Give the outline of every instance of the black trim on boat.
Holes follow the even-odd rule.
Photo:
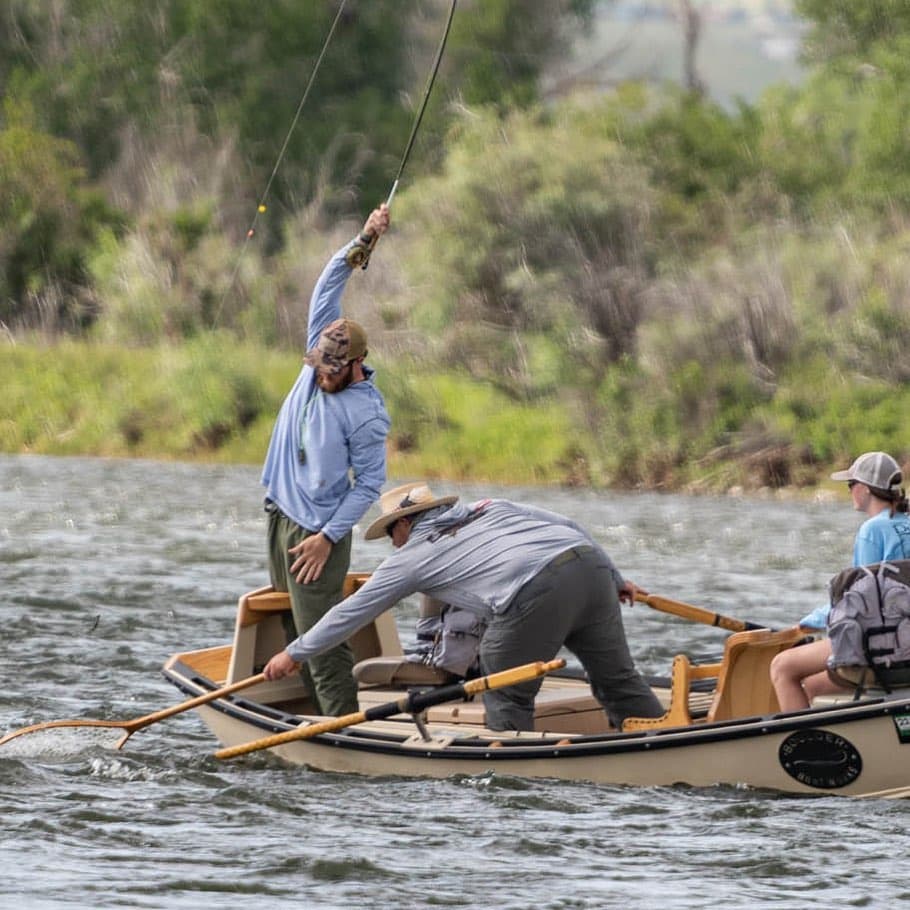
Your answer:
[[[553,733],[547,738],[531,742],[504,736],[494,747],[488,739],[470,735],[457,736],[447,746],[422,749],[417,745],[402,746],[418,729],[398,734],[366,731],[354,727],[313,737],[310,742],[384,754],[405,754],[418,758],[452,760],[493,760],[498,763],[519,760],[588,758],[592,756],[673,748],[685,743],[705,744],[791,732],[796,730],[854,723],[873,717],[910,711],[910,696],[881,699],[808,709],[802,712],[742,718],[688,727],[672,727],[625,733],[579,735]],[[253,725],[270,734],[296,728],[300,722],[299,716],[275,710],[243,698],[229,697],[210,703],[209,707]],[[163,671],[169,680],[180,690],[192,696],[218,687],[179,661]],[[265,715],[272,722],[263,722]]]

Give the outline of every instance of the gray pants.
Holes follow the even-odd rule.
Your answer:
[[[613,725],[619,728],[624,718],[630,716],[655,717],[664,713],[660,703],[636,669],[627,645],[615,583],[612,574],[591,547],[578,547],[559,556],[520,589],[505,612],[494,616],[482,640],[480,654],[483,673],[488,674],[533,661],[553,659],[563,645],[578,657],[587,673],[594,695],[604,707]],[[534,730],[534,700],[543,680],[538,680],[484,693],[487,726],[495,730]]]
[[[286,624],[289,641],[311,628],[330,608],[343,599],[343,586],[350,562],[352,534],[334,544],[319,580],[300,585],[289,570],[293,559],[287,551],[312,533],[300,527],[275,507],[268,507],[269,568],[273,588],[289,593],[294,625]],[[320,714],[335,716],[356,713],[359,709],[356,684],[352,674],[353,654],[348,644],[342,644],[310,660],[302,667],[301,674]]]

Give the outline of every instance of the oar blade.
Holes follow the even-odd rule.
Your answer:
[[[23,727],[5,734],[0,740],[0,748],[10,742],[31,734],[45,733],[52,730],[86,728],[100,729],[98,728],[118,729],[123,731],[114,745],[114,749],[121,749],[131,735],[139,730],[170,717],[250,687],[265,680],[264,674],[260,673],[255,675],[211,691],[156,712],[128,720],[77,719],[48,721]]]
[[[125,730],[115,722],[73,720],[69,721],[55,721],[27,726],[10,732],[0,739],[0,759],[77,754],[97,748],[118,750],[133,731]]]
[[[57,720],[29,725],[7,733],[0,740],[0,746],[25,735],[40,733],[54,729],[87,727],[102,728],[122,728],[127,726],[129,722],[107,721],[92,719],[75,719],[71,720]]]

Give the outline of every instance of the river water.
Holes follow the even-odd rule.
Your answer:
[[[788,797],[739,789],[622,788],[488,776],[429,781],[335,775],[286,766],[264,753],[226,764],[211,757],[216,743],[190,711],[137,732],[120,753],[95,746],[72,750],[0,750],[0,797],[2,801],[0,909],[249,907],[268,910],[296,902],[319,908],[708,908],[862,906],[910,903],[904,868],[910,845],[910,803]],[[264,525],[257,468],[0,456],[0,732],[47,720],[73,717],[132,718],[166,707],[179,697],[159,672],[170,653],[229,642],[238,594],[265,583]],[[655,592],[740,618],[783,627],[822,601],[828,578],[848,562],[859,516],[850,510],[846,490],[823,501],[795,501],[444,485],[433,487],[471,499],[495,494],[561,511],[589,527],[628,577]],[[632,651],[645,672],[665,672],[677,649],[708,656],[721,652],[723,632],[637,606],[624,613]],[[355,536],[353,568],[371,570],[386,554],[387,542],[367,543]],[[412,634],[417,608],[410,602],[395,610],[404,641]]]

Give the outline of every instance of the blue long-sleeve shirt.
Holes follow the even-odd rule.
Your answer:
[[[857,532],[854,541],[853,566],[857,567],[895,559],[910,559],[910,517],[905,513],[897,513],[893,516],[886,509],[864,521]],[[825,628],[830,610],[830,603],[817,608],[800,620],[800,625],[809,628]]]
[[[461,504],[432,510],[413,527],[408,542],[385,559],[359,590],[331,609],[319,622],[285,649],[294,661],[302,662],[338,644],[406,596],[418,591],[458,608],[469,610],[486,620],[508,609],[516,593],[556,556],[577,546],[592,546],[598,553],[603,565],[610,569],[619,590],[625,582],[604,550],[578,524],[557,513],[504,500],[492,500],[483,505],[481,513],[468,524],[461,525],[471,514],[471,508]]]
[[[390,424],[382,395],[372,381],[374,371],[364,366],[365,380],[336,393],[325,394],[318,386],[314,369],[305,364],[279,411],[261,475],[267,498],[295,523],[312,532],[320,531],[334,543],[344,537],[378,497],[386,476],[386,439]],[[323,328],[341,316],[341,296],[353,270],[344,259],[351,244],[347,244],[329,260],[313,291],[310,303],[307,350],[316,346]]]

